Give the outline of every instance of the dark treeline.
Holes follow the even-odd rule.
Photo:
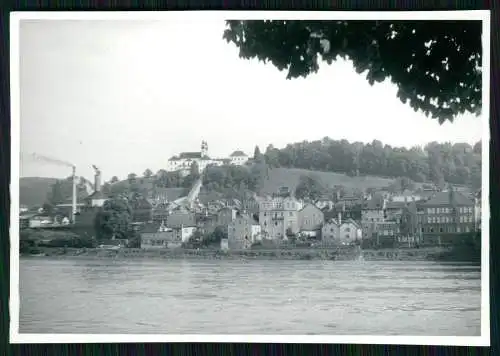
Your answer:
[[[438,185],[442,185],[446,182],[479,188],[481,184],[481,141],[472,146],[466,143],[442,143],[432,142],[427,144],[424,148],[416,147],[411,148],[397,147],[392,147],[376,140],[368,144],[357,142],[351,143],[346,140],[339,141],[325,138],[321,141],[305,142],[290,144],[281,150],[269,145],[264,155],[267,164],[272,167],[301,168],[311,170],[344,173],[352,176],[359,175],[368,175],[390,177],[406,177],[416,182],[432,182]]]

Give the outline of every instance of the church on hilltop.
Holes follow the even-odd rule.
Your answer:
[[[191,166],[195,162],[197,163],[200,171],[203,171],[206,167],[211,166],[234,165],[244,165],[248,162],[249,158],[243,151],[235,151],[227,158],[211,158],[208,154],[208,145],[206,141],[202,141],[201,146],[201,150],[197,152],[183,152],[176,156],[171,157],[168,161],[166,170],[169,172],[175,172],[177,171],[184,175],[189,174]]]

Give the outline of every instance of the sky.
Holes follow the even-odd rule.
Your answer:
[[[472,144],[481,139],[481,118],[470,114],[457,117],[454,122],[442,125],[400,101],[396,96],[397,88],[388,81],[370,86],[363,75],[356,74],[350,62],[340,60],[331,65],[321,64],[319,72],[304,79],[286,80],[286,71],[281,72],[270,64],[238,58],[238,48],[222,39],[225,23],[219,20],[182,20],[150,21],[86,21],[22,20],[20,30],[20,144],[22,154],[36,153],[75,164],[79,175],[93,177],[92,165],[99,167],[105,181],[115,175],[122,179],[132,172],[141,175],[147,167],[154,172],[166,167],[169,157],[184,151],[199,151],[202,139],[208,141],[209,156],[226,157],[235,150],[242,150],[251,156],[257,144],[263,152],[270,143],[279,148],[289,143],[321,139],[326,136],[353,141],[370,142],[375,139],[394,146],[424,145],[431,141],[467,142]],[[67,167],[21,159],[20,176],[65,177],[72,173]]]

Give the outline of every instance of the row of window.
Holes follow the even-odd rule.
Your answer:
[[[427,223],[453,223],[454,221],[455,220],[451,218],[453,217],[445,216],[440,216],[436,217],[427,217]],[[462,223],[472,223],[473,221],[473,217],[468,215],[463,215],[459,217],[459,222]]]
[[[471,228],[469,226],[465,226],[463,230],[460,226],[449,225],[451,226],[441,227],[439,229],[435,229],[432,227],[427,227],[426,229],[422,228],[421,231],[424,232],[428,232],[432,233],[436,232],[445,233],[458,233],[467,232],[465,233],[471,232]]]
[[[284,209],[282,208],[291,209],[297,209],[297,207],[296,203],[290,202],[286,202],[288,203],[263,203],[261,206],[262,209],[260,210],[272,210],[272,208],[277,209]]]
[[[430,214],[444,214],[442,213],[448,214],[452,212],[452,209],[447,207],[442,207],[444,208],[427,208],[427,213]],[[473,213],[473,207],[460,207],[459,206],[458,211],[463,214],[469,213],[469,214]]]

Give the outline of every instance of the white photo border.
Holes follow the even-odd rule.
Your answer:
[[[351,11],[298,12],[294,11],[211,11],[113,12],[91,12],[73,11],[51,12],[10,12],[10,84],[11,106],[11,171],[10,194],[11,201],[10,228],[10,296],[9,300],[10,318],[10,343],[132,343],[181,342],[244,342],[267,343],[318,343],[373,344],[424,345],[471,346],[490,346],[490,299],[489,276],[489,224],[490,220],[489,199],[489,151],[490,129],[489,125],[490,89],[490,10],[468,10],[464,11],[370,11],[355,12]],[[483,122],[482,143],[482,239],[481,262],[481,336],[474,337],[434,336],[385,336],[351,335],[328,336],[316,335],[172,335],[99,334],[19,334],[19,193],[20,163],[20,110],[19,35],[20,21],[25,20],[135,20],[141,21],[179,19],[195,20],[218,19],[222,21],[231,19],[246,20],[261,20],[266,19],[285,20],[482,20],[482,37],[482,118]]]

